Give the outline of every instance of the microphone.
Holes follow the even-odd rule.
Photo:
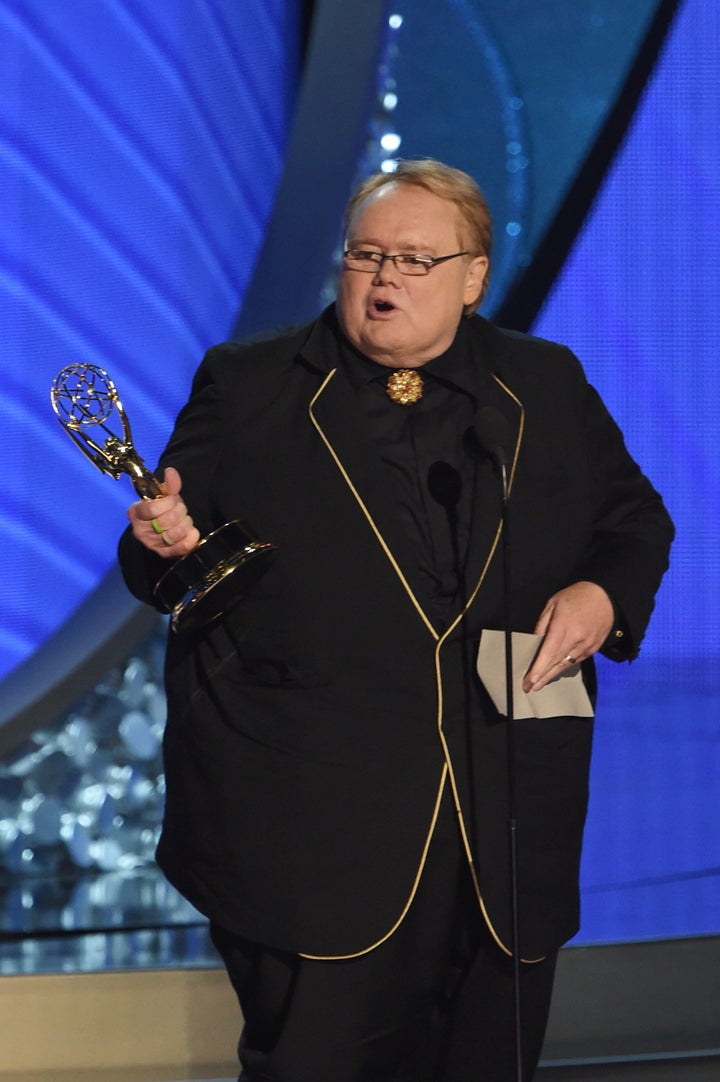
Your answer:
[[[462,487],[462,480],[457,470],[445,461],[439,460],[432,463],[428,471],[427,483],[429,491],[433,499],[450,513],[455,510],[460,498]]]
[[[446,461],[438,460],[430,465],[427,477],[427,488],[431,497],[446,513],[456,586],[464,605],[466,598],[464,571],[460,555],[460,543],[458,527],[458,506],[462,492],[462,479],[460,473]]]
[[[478,411],[470,431],[476,448],[490,457],[499,469],[507,465],[508,456],[506,451],[512,444],[510,425],[504,415],[497,408],[490,406],[483,406]]]

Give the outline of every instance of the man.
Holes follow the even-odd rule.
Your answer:
[[[277,554],[245,598],[197,635],[170,635],[167,656],[166,813],[157,859],[171,881],[206,915],[240,1001],[246,1023],[239,1047],[244,1079],[266,1082],[492,1082],[514,1077],[506,727],[475,667],[482,631],[503,627],[501,491],[479,420],[490,416],[511,467],[513,630],[543,637],[522,685],[530,700],[582,662],[584,684],[594,697],[593,654],[600,649],[618,661],[636,656],[666,563],[673,529],[658,495],[628,455],[620,433],[569,351],[554,344],[497,329],[473,313],[487,286],[491,243],[490,213],[472,178],[437,162],[401,162],[396,174],[370,177],[349,203],[337,304],[295,333],[254,345],[225,344],[208,351],[163,457],[165,497],[132,505],[120,555],[130,589],[147,601],[168,560],[184,555],[210,530],[238,516],[277,545]],[[542,1044],[558,947],[578,928],[578,866],[586,803],[592,720],[585,716],[520,717],[515,724],[524,1078],[532,1078]]]

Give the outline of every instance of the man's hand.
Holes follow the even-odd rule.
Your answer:
[[[535,633],[544,637],[544,641],[523,682],[523,691],[528,692],[540,689],[572,666],[588,658],[600,648],[612,629],[614,614],[612,602],[603,588],[591,582],[581,581],[561,590],[550,598],[544,608],[534,629]]]
[[[128,512],[133,534],[145,547],[165,558],[177,558],[190,552],[199,542],[200,536],[180,495],[182,481],[178,471],[171,466],[165,470],[163,483],[164,495],[152,500],[141,500],[131,505]]]

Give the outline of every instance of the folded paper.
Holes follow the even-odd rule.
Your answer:
[[[583,681],[580,665],[564,666],[558,677],[541,689],[527,693],[522,688],[523,680],[543,641],[542,636],[526,633],[512,632],[513,689],[513,714],[515,719],[562,717],[593,717],[593,709]],[[505,659],[505,631],[483,629],[481,636],[477,659],[477,672],[499,713],[507,716],[507,702]]]

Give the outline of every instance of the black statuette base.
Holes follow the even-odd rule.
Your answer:
[[[155,585],[154,596],[163,610],[171,615],[171,629],[179,633],[193,631],[210,623],[243,597],[265,569],[268,557],[277,550],[271,543],[257,541],[238,520],[232,520],[207,535],[190,553],[176,561]]]

